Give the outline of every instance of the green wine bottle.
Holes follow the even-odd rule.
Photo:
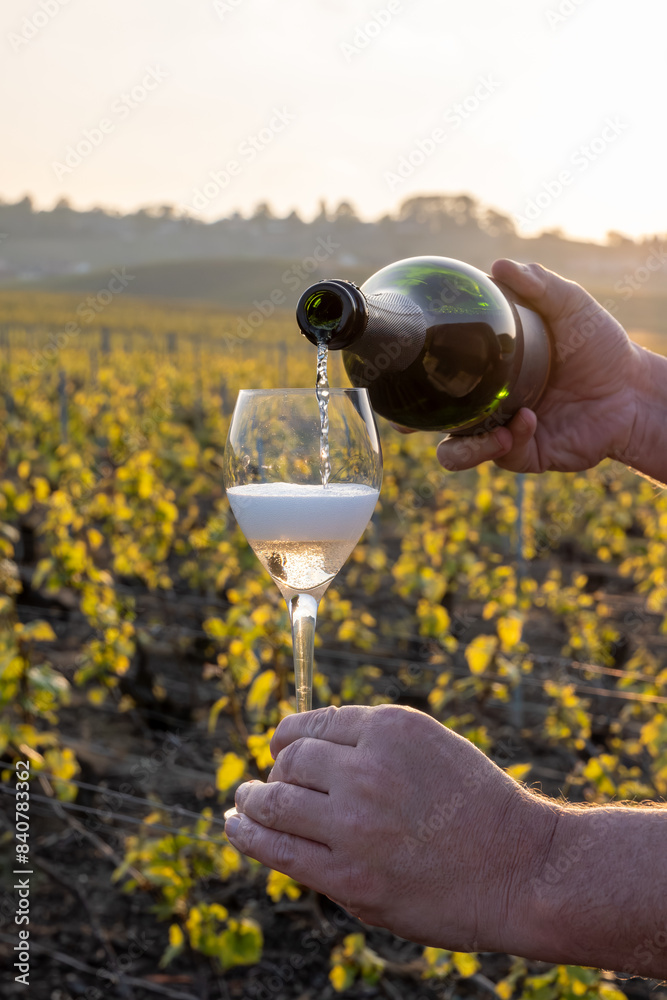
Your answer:
[[[471,265],[444,257],[413,257],[385,266],[359,287],[345,280],[321,280],[304,291],[297,305],[297,322],[303,334],[314,344],[326,343],[330,350],[342,350],[346,371],[354,387],[367,387],[376,412],[398,424],[414,429],[447,431],[451,433],[477,433],[507,422],[521,406],[535,407],[547,385],[552,357],[551,339],[542,319],[508,288]]]

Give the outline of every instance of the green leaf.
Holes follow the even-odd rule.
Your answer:
[[[229,968],[238,965],[248,965],[255,964],[260,960],[263,946],[263,936],[259,924],[248,918],[230,919],[228,927],[221,936],[221,960],[224,967]]]

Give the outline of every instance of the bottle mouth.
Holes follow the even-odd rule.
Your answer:
[[[343,316],[344,309],[340,294],[329,290],[322,290],[309,295],[304,304],[304,313],[309,326],[313,332],[320,331],[324,334],[333,333],[338,327]]]
[[[350,282],[338,279],[327,279],[316,283],[305,291],[298,302],[296,313],[298,325],[302,333],[314,344],[326,344],[332,349],[340,349],[345,347],[363,333],[368,316],[364,297],[357,286]]]

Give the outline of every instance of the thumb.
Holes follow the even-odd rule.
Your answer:
[[[492,275],[504,283],[535,308],[549,324],[578,315],[588,311],[602,308],[591,295],[576,282],[566,279],[536,263],[523,264],[509,259],[498,259],[492,266]]]

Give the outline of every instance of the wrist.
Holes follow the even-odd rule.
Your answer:
[[[530,881],[528,897],[524,904],[523,935],[516,945],[515,953],[530,958],[562,964],[590,966],[638,975],[664,977],[667,972],[667,903],[667,878],[663,864],[666,814],[660,807],[625,807],[618,805],[582,808],[554,805],[553,811],[557,819],[538,876]]]
[[[554,860],[562,851],[564,808],[556,803],[524,792],[524,810],[522,821],[521,851],[515,851],[517,865],[505,934],[501,948],[511,954],[547,961],[554,948],[554,928],[553,909],[555,900],[553,887],[561,878],[560,867]]]
[[[541,840],[542,847],[538,854],[539,864],[526,886],[526,898],[522,910],[526,917],[517,954],[538,960],[570,964],[576,964],[576,954],[586,955],[587,948],[572,932],[574,912],[580,908],[582,900],[582,882],[584,878],[586,855],[600,846],[592,831],[576,822],[586,818],[586,811],[576,812],[556,803],[542,806],[550,815],[551,823],[549,840],[543,832]],[[581,958],[582,964],[590,964]]]
[[[667,451],[664,435],[667,418],[667,359],[633,343],[633,360],[628,371],[628,386],[632,396],[632,406],[633,416],[629,432],[623,446],[608,456],[626,464],[645,476],[667,484]]]

